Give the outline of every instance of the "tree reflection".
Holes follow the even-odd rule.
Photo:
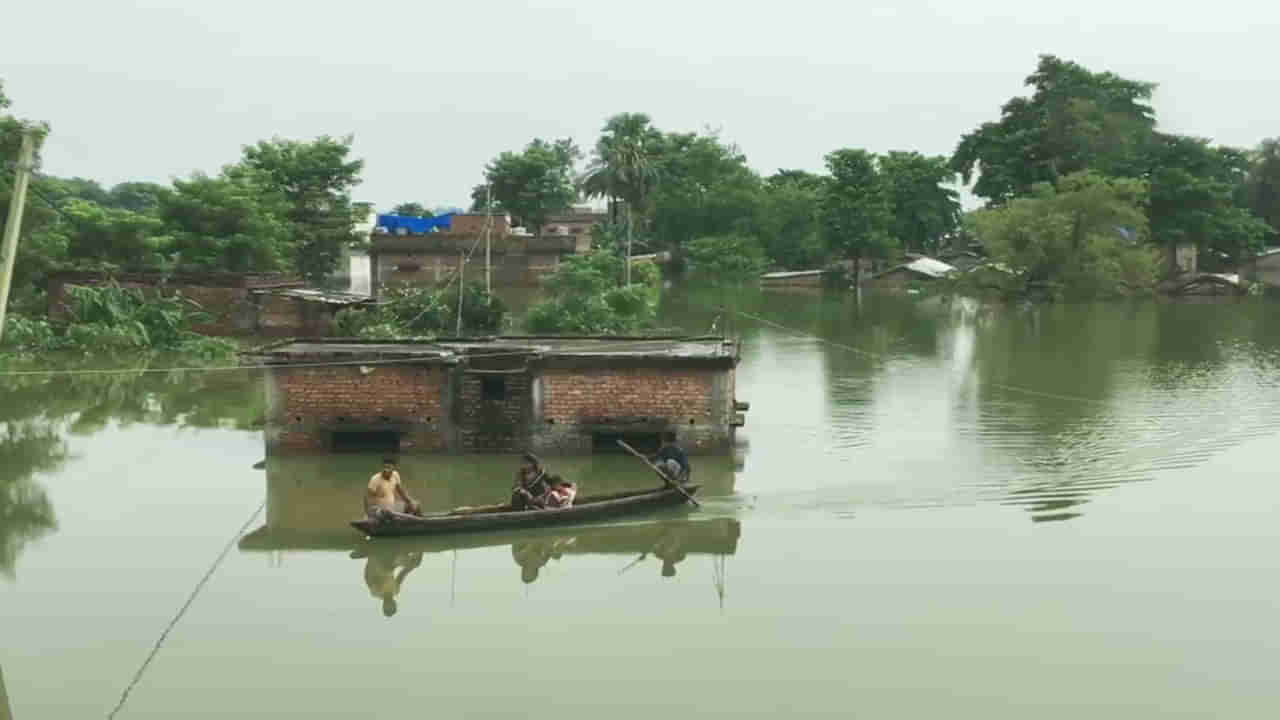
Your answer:
[[[136,423],[190,427],[225,427],[248,429],[260,427],[265,402],[257,373],[250,371],[216,372],[175,371],[151,373],[143,363],[124,373],[96,373],[81,360],[47,361],[36,367],[13,364],[0,365],[0,373],[57,369],[70,374],[44,375],[12,375],[0,378],[0,574],[13,579],[18,556],[32,542],[56,530],[55,512],[45,490],[33,479],[37,474],[57,471],[69,457],[66,440],[69,435],[92,435],[114,423],[124,427]],[[168,366],[188,364],[177,358],[151,358],[151,362]]]
[[[20,422],[8,421],[0,431],[0,573],[10,579],[14,579],[17,558],[25,546],[56,529],[56,521],[53,508],[44,489],[31,479],[36,473],[50,471],[60,465],[66,457],[65,443],[58,432],[36,422]]]

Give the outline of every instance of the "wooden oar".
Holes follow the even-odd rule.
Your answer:
[[[630,446],[621,439],[616,440],[618,445],[645,463],[662,478],[665,484],[676,489],[691,503],[696,507],[700,507],[700,504],[677,482],[672,481],[665,472],[656,466],[644,455]]]

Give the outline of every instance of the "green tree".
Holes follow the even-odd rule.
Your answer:
[[[1045,182],[1034,187],[1030,196],[1016,199],[1005,205],[972,213],[977,233],[993,259],[1016,279],[1018,292],[1038,290],[1069,297],[1092,297],[1152,290],[1158,273],[1158,254],[1144,241],[1149,228],[1143,206],[1148,192],[1146,184],[1139,180],[1109,178],[1089,173],[1080,173],[1060,179],[1057,187]]]
[[[232,174],[212,178],[198,173],[186,180],[175,180],[173,190],[162,196],[161,218],[171,239],[171,248],[181,266],[240,272],[281,270],[291,265],[296,247],[291,241],[291,228],[286,219],[288,209],[279,197],[251,180],[253,174]]]
[[[265,140],[244,148],[240,166],[229,170],[229,176],[253,175],[246,180],[277,194],[284,202],[286,219],[290,226],[291,254],[299,271],[312,282],[321,282],[336,269],[345,249],[354,239],[354,225],[357,219],[350,192],[358,182],[364,161],[349,159],[352,140],[350,136],[339,139],[322,136],[309,142],[281,139]]]
[[[694,239],[688,244],[687,253],[695,272],[712,284],[731,285],[757,280],[767,263],[765,253],[756,237],[727,235]]]
[[[958,227],[960,211],[958,192],[945,186],[955,181],[955,172],[951,170],[946,157],[927,157],[915,152],[900,152],[894,151],[878,158],[879,171],[887,190],[892,208],[891,233],[906,249],[921,252],[935,252],[941,238],[953,232]]]
[[[107,194],[106,204],[111,207],[147,214],[157,214],[163,202],[171,192],[170,188],[155,183],[145,182],[125,182],[113,186]]]
[[[892,206],[888,191],[877,170],[875,154],[859,149],[841,149],[828,154],[825,161],[831,177],[823,189],[820,214],[824,236],[829,247],[853,261],[855,282],[859,282],[862,258],[886,258],[896,245],[890,233],[892,218]]]
[[[558,334],[628,334],[653,326],[656,316],[659,274],[655,266],[648,263],[636,265],[633,269],[633,284],[625,285],[625,258],[611,252],[595,252],[584,255],[568,256],[544,282],[543,286],[548,298],[530,307],[525,322],[528,330],[535,333]]]
[[[663,151],[664,141],[662,133],[652,126],[651,118],[645,113],[620,113],[607,120],[595,145],[590,163],[582,181],[582,193],[589,198],[608,198],[613,222],[618,222],[616,210],[619,199],[625,202],[628,214],[639,213],[643,216],[648,211],[647,202],[659,178],[658,161]]]
[[[433,213],[420,203],[414,202],[407,202],[396,205],[392,210],[392,214],[400,216],[429,218],[427,217],[433,217]]]
[[[968,184],[975,173],[979,174],[974,193],[996,204],[1030,193],[1033,184],[1051,182],[1072,173],[1089,169],[1106,175],[1137,177],[1141,172],[1143,154],[1156,124],[1150,103],[1155,84],[1129,80],[1108,72],[1094,73],[1075,63],[1044,54],[1026,84],[1035,89],[1031,97],[1014,97],[1002,107],[1000,121],[987,123],[962,137],[952,158],[951,166]]]
[[[764,181],[756,223],[756,233],[771,264],[784,269],[798,270],[817,268],[823,264],[827,252],[821,233],[820,205],[825,179],[815,174],[795,170],[778,172]]]
[[[1263,141],[1250,158],[1250,167],[1246,187],[1246,201],[1256,216],[1268,224],[1270,229],[1266,241],[1267,245],[1280,244],[1280,137]]]
[[[736,145],[722,142],[716,133],[672,133],[666,134],[657,168],[661,181],[653,195],[652,224],[654,234],[668,247],[679,248],[696,238],[729,234],[755,234],[763,184],[758,175],[747,165],[745,156]]]
[[[154,216],[104,206],[88,200],[73,199],[61,206],[61,215],[67,219],[67,256],[79,262],[90,262],[135,267],[156,267],[164,264],[169,245],[162,222]]]
[[[492,190],[492,197],[517,218],[538,237],[548,216],[571,205],[577,197],[573,176],[573,166],[580,153],[573,141],[567,138],[550,142],[536,138],[521,153],[503,152],[485,168],[486,179]]]
[[[1237,261],[1252,254],[1261,248],[1269,228],[1247,209],[1246,186],[1249,169],[1248,155],[1240,150],[1211,146],[1208,140],[1177,135],[1157,134],[1148,153],[1150,193],[1148,214],[1153,242],[1167,249],[1185,243],[1193,243],[1199,248],[1206,268],[1210,270],[1233,266]]]

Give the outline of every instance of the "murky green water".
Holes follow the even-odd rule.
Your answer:
[[[9,378],[0,397],[0,718],[103,717],[130,691],[117,717],[489,715],[558,717],[819,714],[871,717],[1269,717],[1280,703],[1276,685],[1280,528],[1280,305],[1261,303],[1012,307],[932,300],[674,293],[665,300],[666,323],[702,333],[717,322],[745,339],[737,396],[752,403],[737,457],[694,459],[707,496],[702,511],[676,511],[602,527],[370,544],[343,529],[378,458],[356,456],[262,459],[260,378],[251,373]],[[405,458],[405,476],[414,493],[434,508],[493,500],[508,488],[512,458]],[[648,486],[650,477],[625,457],[558,459],[556,468],[595,489]],[[828,342],[715,309],[722,303]]]

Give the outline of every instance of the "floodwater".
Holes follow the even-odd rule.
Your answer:
[[[737,397],[752,403],[736,454],[693,460],[706,494],[702,510],[676,510],[610,525],[417,541],[366,542],[345,528],[378,457],[263,458],[261,378],[250,372],[9,377],[0,394],[0,718],[145,717],[551,716],[569,718],[808,714],[872,717],[1046,718],[1271,717],[1279,706],[1280,528],[1280,306],[1259,300],[1208,304],[1125,304],[1025,307],[927,299],[673,293],[664,299],[664,324],[700,334],[714,326],[744,339]],[[433,509],[500,499],[510,483],[511,457],[404,458],[410,490]],[[556,459],[555,468],[593,489],[649,486],[651,478],[628,457]]]

